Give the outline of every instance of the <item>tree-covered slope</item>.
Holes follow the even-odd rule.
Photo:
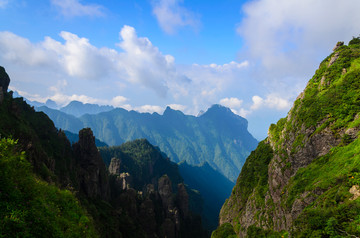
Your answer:
[[[72,132],[77,133],[79,127],[88,127],[92,129],[96,137],[101,140],[110,145],[119,145],[127,141],[141,138],[145,138],[151,143],[158,146],[164,152],[175,162],[180,162],[184,160],[191,165],[198,165],[206,162],[210,164],[214,169],[219,171],[229,179],[234,182],[246,158],[256,146],[257,142],[247,130],[247,121],[243,118],[232,113],[230,109],[217,105],[213,105],[209,110],[199,117],[189,116],[168,107],[162,116],[156,113],[151,114],[147,113],[139,113],[118,108],[108,112],[105,112],[94,115],[85,115],[79,118],[74,117],[55,110],[48,109],[43,107],[38,109],[48,114],[58,128]]]
[[[26,158],[25,153],[19,153],[16,147],[18,143],[12,139],[6,139],[2,138],[0,141],[0,186],[1,190],[0,195],[0,237],[98,237],[92,219],[78,201],[74,194],[68,190],[61,190],[57,186],[48,184],[37,177],[32,170],[32,167]]]
[[[261,142],[255,151],[248,157],[230,197],[223,206],[220,215],[220,226],[217,231],[213,233],[212,237],[228,237],[223,234],[232,234],[232,228],[239,237],[278,237],[282,236],[301,237],[358,237],[360,233],[360,201],[358,197],[360,193],[360,140],[359,136],[360,126],[360,38],[354,38],[348,46],[338,43],[332,54],[323,61],[313,77],[295,102],[287,117],[270,126],[267,139]]]
[[[102,147],[98,148],[103,159],[106,165],[110,166],[111,159],[118,158],[120,163],[118,172],[121,173],[127,172],[134,176],[132,183],[134,188],[140,191],[144,189],[149,182],[157,180],[166,173],[172,182],[173,189],[176,189],[177,184],[182,183],[183,179],[179,172],[178,166],[163,155],[160,150],[153,146],[145,139],[140,139],[125,143],[119,146],[107,147]]]

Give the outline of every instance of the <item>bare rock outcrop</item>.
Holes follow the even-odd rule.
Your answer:
[[[4,97],[7,92],[10,81],[10,79],[4,68],[1,65],[0,67],[0,102],[1,104],[4,99]]]
[[[79,133],[79,141],[73,144],[74,153],[80,167],[78,177],[79,177],[80,191],[90,198],[101,198],[105,200],[109,200],[109,188],[108,177],[106,169],[99,152],[98,151],[95,144],[95,138],[90,128],[84,128]]]
[[[161,198],[164,209],[169,210],[169,209],[173,209],[174,205],[174,200],[172,190],[172,186],[170,178],[166,175],[165,175],[160,178],[159,177],[158,186],[158,191]]]
[[[109,166],[109,172],[110,174],[119,175],[120,173],[121,160],[117,158],[112,158]]]

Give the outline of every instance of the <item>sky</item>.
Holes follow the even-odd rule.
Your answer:
[[[267,136],[268,127],[287,114],[298,94],[302,91],[322,60],[330,54],[337,41],[347,42],[360,34],[360,0],[354,0],[205,0],[58,0],[0,0],[0,65],[5,68],[11,79],[10,89],[30,100],[42,102],[51,99],[61,107],[73,100],[104,105],[110,105],[140,112],[156,112],[162,114],[167,105],[186,114],[197,115],[201,110],[206,111],[212,104],[220,104],[231,108],[233,112],[247,119],[249,123],[249,130],[259,141]]]

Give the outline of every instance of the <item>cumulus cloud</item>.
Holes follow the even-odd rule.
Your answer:
[[[242,106],[243,100],[241,100],[237,98],[232,97],[230,98],[224,98],[220,100],[220,104],[227,107],[232,108],[240,108]]]
[[[88,16],[103,16],[104,14],[103,9],[104,11],[104,7],[96,4],[83,4],[78,0],[51,0],[51,3],[58,8],[59,8],[62,14],[63,15],[67,17]]]
[[[158,48],[152,45],[148,38],[138,38],[134,28],[129,26],[124,26],[120,33],[120,36],[123,41],[119,45],[125,52],[124,59],[118,66],[126,71],[129,80],[136,82],[140,82],[147,87],[152,88],[161,96],[165,98],[168,88],[165,81],[169,80],[175,80],[177,76],[175,72],[174,57],[170,55],[163,55],[158,49]]]
[[[290,101],[279,96],[274,94],[268,94],[265,99],[257,95],[253,96],[251,99],[252,103],[249,105],[244,105],[244,101],[240,99],[234,97],[228,98],[224,98],[219,101],[220,104],[229,108],[233,111],[233,113],[237,114],[243,117],[246,117],[251,114],[255,111],[266,108],[269,109],[273,109],[279,111],[284,111],[289,110],[291,106],[291,102]]]
[[[200,24],[199,17],[194,13],[182,6],[183,0],[154,0],[152,4],[153,6],[153,12],[160,26],[166,33],[170,34],[174,34],[179,27],[189,26],[196,29]]]
[[[69,32],[64,32],[64,31],[59,34],[66,42],[63,44],[49,37],[46,37],[43,43],[43,47],[50,52],[56,52],[58,63],[60,63],[69,75],[85,79],[97,79],[106,76],[109,72],[113,70],[112,63],[118,56],[116,51],[106,48],[97,48],[90,44],[89,40],[85,38],[81,38],[76,35]]]
[[[123,107],[128,100],[129,99],[123,96],[117,96],[112,99],[110,104],[116,107]]]
[[[279,96],[272,94],[268,95],[267,95],[265,99],[257,95],[253,96],[252,99],[253,104],[251,105],[250,109],[254,111],[255,110],[257,110],[263,107],[265,107],[278,110],[289,110],[291,106],[291,102]]]
[[[32,66],[36,66],[47,65],[53,63],[51,59],[52,53],[48,52],[40,45],[32,44],[29,40],[16,35],[10,32],[0,32],[0,43],[1,41],[0,47],[1,57],[4,61],[23,65]]]
[[[160,96],[165,97],[168,90],[167,84],[177,80],[183,81],[183,77],[176,72],[174,58],[170,55],[163,55],[158,48],[152,45],[148,38],[138,37],[133,27],[128,26],[124,26],[120,32],[120,42],[118,45],[122,50],[111,49],[106,47],[100,48],[93,46],[88,39],[76,35],[72,33],[63,31],[60,35],[64,42],[58,41],[49,37],[45,37],[44,41],[37,43],[32,43],[27,39],[14,34],[10,32],[0,32],[0,60],[5,63],[28,67],[29,70],[36,67],[41,68],[43,72],[47,70],[56,72],[63,77],[70,77],[76,79],[81,79],[102,80],[111,78],[113,84],[124,85],[123,81],[141,85],[146,88],[150,88]]]
[[[360,1],[356,0],[339,1],[335,0],[295,0],[291,1],[285,0],[260,0],[256,1],[249,1],[243,8],[244,18],[237,29],[238,33],[244,38],[248,55],[251,59],[260,61],[267,79],[272,78],[278,81],[285,80],[297,80],[296,77],[300,77],[300,81],[307,81],[312,74],[316,66],[324,57],[328,55],[337,41],[347,41],[360,32],[360,14],[357,13],[360,8]]]

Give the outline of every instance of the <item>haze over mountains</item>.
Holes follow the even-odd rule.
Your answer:
[[[180,111],[167,107],[163,114],[153,113],[142,113],[109,106],[101,106],[94,104],[84,104],[75,100],[66,106],[58,109],[50,108],[45,105],[36,108],[36,110],[45,112],[54,122],[57,128],[62,128],[72,143],[78,140],[77,132],[83,128],[88,127],[92,129],[96,138],[96,146],[116,146],[135,139],[145,138],[163,152],[174,162],[179,163],[179,170],[185,181],[190,187],[199,191],[204,200],[204,208],[202,214],[203,224],[210,230],[215,229],[218,222],[218,214],[223,203],[229,195],[246,157],[256,147],[257,142],[247,130],[247,120],[235,114],[228,108],[218,105],[214,105],[205,112],[201,112],[197,117],[184,114]]]
[[[160,149],[167,154],[172,161],[177,162],[186,161],[191,165],[199,165],[206,162],[213,168],[221,173],[233,182],[235,181],[246,158],[252,150],[256,147],[257,143],[256,139],[247,131],[247,120],[233,113],[228,108],[218,105],[214,105],[204,113],[197,117],[183,114],[181,111],[173,110],[168,106],[162,115],[155,113],[151,114],[147,113],[141,113],[118,108],[111,110],[111,107],[94,105],[95,104],[83,104],[79,102],[72,102],[67,106],[57,110],[42,106],[35,109],[45,112],[54,122],[56,127],[76,133],[81,129],[85,127],[90,127],[93,131],[96,138],[110,145],[119,145],[127,141],[142,138],[148,139],[150,143],[159,146]]]

